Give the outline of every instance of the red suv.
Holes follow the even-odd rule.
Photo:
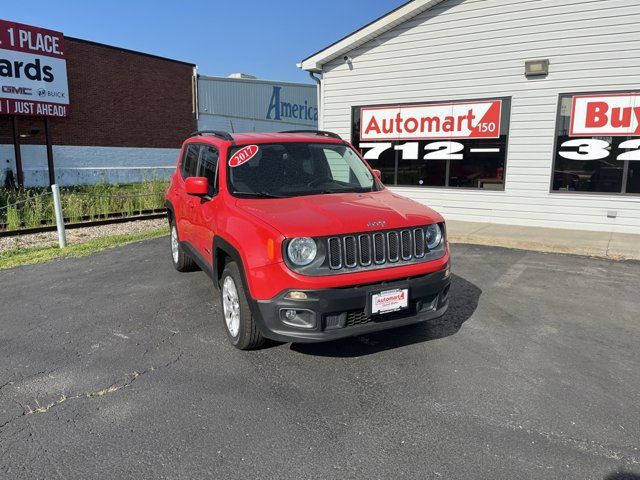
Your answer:
[[[225,327],[233,345],[241,349],[257,348],[267,337],[278,341],[311,342],[331,340],[410,324],[442,316],[447,309],[450,278],[448,243],[443,218],[432,209],[387,190],[380,181],[380,172],[372,169],[351,145],[333,133],[318,131],[236,134],[214,131],[198,131],[185,141],[166,198],[171,234],[171,252],[175,269],[184,271],[199,267],[209,275],[220,294]]]

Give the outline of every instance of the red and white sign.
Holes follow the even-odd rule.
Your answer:
[[[408,289],[397,289],[386,291],[372,295],[371,314],[378,314],[394,312],[408,307]]]
[[[0,20],[0,114],[17,115],[67,117],[68,113],[69,97],[66,64],[64,57],[64,38],[62,33],[8,21]]]
[[[597,94],[593,95],[577,95],[573,97],[571,117],[570,136],[640,136],[640,93]]]
[[[255,156],[258,152],[259,148],[257,145],[248,145],[238,150],[238,151],[233,154],[228,163],[230,167],[237,167],[245,163]]]
[[[472,138],[498,138],[500,134],[500,125],[502,105],[502,100],[490,100],[474,102],[454,102],[400,106],[362,107],[360,115],[360,140],[414,140]]]

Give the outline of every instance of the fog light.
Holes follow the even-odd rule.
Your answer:
[[[448,263],[447,265],[444,273],[443,278],[448,278],[450,275],[450,264]]]
[[[301,309],[290,309],[284,308],[280,310],[280,317],[282,322],[287,325],[300,328],[311,329],[315,328],[316,324],[316,317],[313,311]]]
[[[308,297],[306,293],[301,291],[291,291],[285,295],[285,298],[289,299],[298,300],[306,300]]]

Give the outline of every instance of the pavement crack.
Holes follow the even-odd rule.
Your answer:
[[[76,400],[101,398],[129,387],[141,377],[162,368],[170,367],[181,360],[183,352],[180,352],[176,357],[158,367],[153,366],[140,372],[134,371],[128,375],[125,381],[121,383],[115,383],[96,391],[86,392],[70,395],[61,394],[56,400],[41,404],[37,399],[33,406],[27,405],[23,408],[23,412],[7,420],[0,424],[0,431],[14,422],[25,417],[46,413],[67,402]]]
[[[41,413],[45,413],[54,408],[68,401],[86,398],[86,399],[99,398],[127,387],[137,380],[139,376],[153,370],[153,369],[140,373],[135,371],[130,374],[128,379],[123,383],[119,385],[113,384],[105,388],[92,392],[86,392],[74,395],[68,396],[61,394],[59,398],[52,402],[42,405],[36,400],[34,407],[27,405],[23,414],[23,416],[27,416]]]
[[[15,382],[12,380],[10,380],[0,385],[0,391],[4,388],[9,385],[11,385]]]

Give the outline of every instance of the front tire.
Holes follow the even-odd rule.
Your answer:
[[[171,256],[174,267],[177,271],[181,272],[194,271],[196,266],[194,262],[184,251],[180,243],[177,228],[174,221],[170,220],[170,234]]]
[[[237,348],[241,350],[247,350],[256,348],[264,344],[264,339],[251,313],[246,293],[244,289],[239,269],[235,262],[231,262],[226,265],[222,274],[220,286],[222,310],[225,329],[231,343]]]

